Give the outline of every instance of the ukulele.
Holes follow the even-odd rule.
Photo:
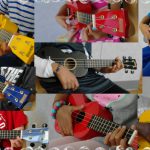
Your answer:
[[[22,109],[28,101],[31,94],[32,93],[28,90],[12,85],[2,83],[1,81],[0,84],[0,93],[4,94],[5,98],[9,100],[7,101],[9,101],[14,104],[17,108]]]
[[[0,140],[9,139],[16,139],[17,137],[21,137],[20,138],[25,140],[29,142],[33,142],[35,143],[39,142],[40,143],[47,144],[49,141],[49,135],[48,128],[30,128],[32,129],[24,130],[0,130]]]
[[[120,126],[122,126],[121,125],[112,121],[113,118],[111,113],[110,113],[108,109],[105,108],[99,104],[95,101],[94,102],[90,102],[85,95],[81,94],[71,94],[68,99],[69,106],[70,105],[76,106],[83,105],[84,105],[84,107],[82,111],[74,111],[72,114],[73,133],[75,137],[80,139],[83,140],[91,139],[91,138],[99,136],[105,136],[107,133],[112,132]],[[137,149],[137,144],[135,144],[137,139],[137,131],[130,128],[129,128],[125,130],[124,139],[125,137],[128,141],[128,144],[133,146],[133,147]],[[57,120],[56,119],[55,125],[55,129],[59,134],[60,132],[60,128],[59,128]]]
[[[150,110],[147,110],[145,111],[141,114],[139,118],[139,122],[144,123],[150,123]],[[139,147],[139,149],[137,150],[144,150],[144,148],[147,149],[145,148],[149,149],[148,148],[150,149],[150,143],[143,138],[141,137],[139,137],[139,143],[138,141]]]
[[[129,26],[129,21],[128,14],[127,10],[126,10],[122,8],[119,10],[107,10],[101,11],[97,13],[93,14],[92,13],[91,3],[86,4],[82,4],[80,1],[74,2],[75,1],[71,2],[68,3],[68,16],[71,16],[71,21],[70,23],[75,26],[76,26],[77,29],[81,29],[86,27],[87,25],[92,24],[93,31],[94,30],[99,30],[110,35],[117,36],[123,39],[128,38]],[[82,6],[83,5],[85,6]]]
[[[44,58],[49,59],[49,58],[62,65],[69,69],[77,77],[82,77],[86,75],[88,71],[88,68],[95,68],[110,67],[112,66],[115,60],[111,60],[107,59],[103,60],[99,59],[87,59],[87,56],[83,53],[78,51],[70,53],[65,53],[60,50],[60,49],[53,47],[48,46],[43,48],[42,48],[39,53],[40,53],[39,55]],[[127,57],[123,57],[122,60],[123,65],[124,63],[125,73],[128,73],[128,70],[131,70],[132,75],[135,72],[133,71],[137,69],[137,64],[135,59],[132,59],[132,57],[126,58]]]
[[[16,32],[17,34],[18,29],[17,25],[11,22],[6,16],[2,15],[0,15],[0,41],[7,42],[8,44],[8,45],[14,54],[25,63],[30,65],[33,60],[34,56],[34,39],[28,37],[23,35],[15,35]]]

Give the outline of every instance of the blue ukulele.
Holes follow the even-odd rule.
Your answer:
[[[30,128],[32,129],[24,130],[0,130],[0,140],[9,139],[16,139],[17,137],[21,137],[20,138],[25,140],[29,142],[39,143],[46,144],[49,142],[49,133],[48,128]]]
[[[14,104],[17,108],[22,109],[26,103],[27,103],[29,98],[31,94],[32,93],[28,90],[12,85],[8,84],[4,84],[3,82],[0,82],[0,93],[4,94],[5,98],[7,99]]]

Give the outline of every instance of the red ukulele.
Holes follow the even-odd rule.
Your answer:
[[[74,106],[82,105],[84,104],[85,106],[83,110],[79,112],[80,111],[76,111],[72,113],[73,127],[73,132],[75,137],[80,139],[83,140],[90,139],[97,136],[104,136],[108,133],[113,131],[121,125],[118,124],[112,121],[112,115],[109,111],[109,110],[103,107],[96,102],[92,102],[88,100],[86,96],[82,94],[71,94],[69,98],[68,99],[69,104],[73,105]],[[137,149],[137,143],[135,143],[137,136],[137,131],[132,129],[127,129],[124,136],[128,141],[128,144],[133,146],[133,147]],[[60,129],[59,128],[57,120],[55,123],[55,130],[59,133],[60,133]]]
[[[118,36],[123,39],[128,38],[129,26],[129,22],[127,10],[126,11],[123,7],[119,10],[109,10],[101,11],[95,14],[92,14],[92,7],[90,2],[86,4],[82,4],[80,1],[74,2],[72,1],[68,3],[68,15],[71,16],[71,24],[75,25],[78,29],[81,29],[85,27],[89,24],[92,24],[93,28],[93,30],[99,30],[103,32],[114,36]]]

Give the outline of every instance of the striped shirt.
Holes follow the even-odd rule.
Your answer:
[[[8,16],[12,21],[12,22],[16,23],[19,27],[19,32],[22,34],[26,35],[28,33],[33,33],[34,31],[34,0],[0,0],[0,13],[2,13]]]

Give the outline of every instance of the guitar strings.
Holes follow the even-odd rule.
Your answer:
[[[108,124],[102,123],[100,121],[96,121],[96,123],[101,123],[102,125],[106,125],[107,127],[110,126]],[[74,116],[73,114],[72,117],[74,117],[76,119],[77,118],[77,119],[82,119],[83,118],[77,117],[76,115]],[[132,144],[135,144],[136,147],[138,143],[134,141]],[[81,114],[74,112],[73,113],[76,113],[77,115],[81,115]],[[84,119],[84,121],[89,123],[89,120],[88,121]],[[87,126],[87,124],[82,122],[82,124],[86,125]],[[132,134],[128,134],[131,138]],[[109,120],[104,120],[109,122]],[[92,119],[87,117],[85,118]],[[114,122],[112,122],[110,121],[111,123],[114,123]],[[135,137],[138,137],[138,136],[135,136]],[[91,115],[93,115],[92,113]],[[77,123],[79,123],[78,121]],[[95,124],[92,124],[95,125]],[[99,127],[99,126],[96,126]],[[113,128],[116,129],[116,128]],[[106,134],[107,132],[105,133]],[[84,116],[85,117],[85,116]],[[99,117],[99,116],[98,116]],[[102,118],[103,119],[103,118]],[[116,124],[116,123],[115,123]],[[103,128],[103,127],[102,128]],[[106,127],[105,127],[106,128]],[[108,132],[109,133],[109,132]]]

